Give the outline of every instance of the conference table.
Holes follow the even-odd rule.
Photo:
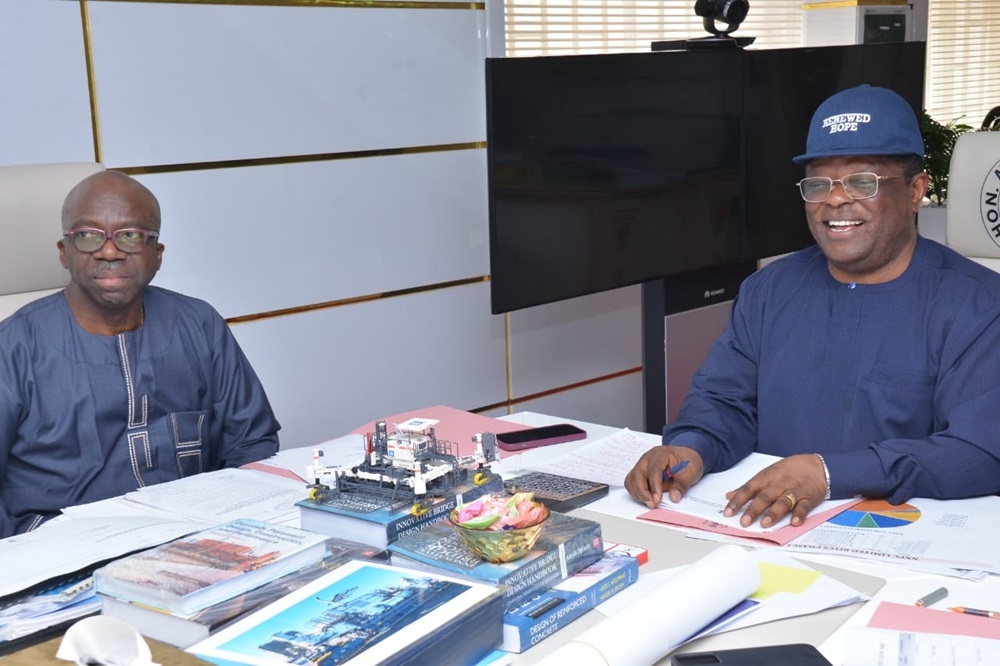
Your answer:
[[[608,496],[571,512],[572,515],[599,521],[605,540],[645,547],[649,552],[649,561],[641,567],[638,585],[642,586],[644,573],[689,564],[722,545],[716,541],[690,538],[687,532],[662,524],[636,519],[647,508],[632,499],[622,486],[612,487]],[[845,647],[839,640],[828,641],[831,635],[854,616],[864,617],[873,601],[828,609],[820,612],[726,632],[692,641],[671,654],[793,643],[806,643],[821,647],[830,662],[840,665]],[[900,567],[847,557],[796,554],[796,558],[869,596],[877,594],[879,599],[911,604],[927,589],[947,584],[950,588],[974,586],[980,592],[984,590],[1000,602],[1000,577],[992,576],[982,582],[972,582],[910,571]],[[526,471],[535,465],[555,459],[580,446],[617,432],[617,428],[530,412],[520,412],[501,418],[532,426],[566,422],[575,424],[588,432],[586,440],[531,449],[503,459],[497,469],[504,477]],[[530,649],[513,657],[511,663],[517,665],[536,663],[603,620],[604,616],[596,610],[592,610]],[[633,434],[658,444],[660,436],[637,432]],[[670,655],[666,655],[657,664],[670,665]],[[677,599],[664,599],[664,603],[677,604]]]
[[[606,497],[572,511],[572,515],[600,522],[604,540],[644,547],[648,550],[648,562],[641,567],[639,580],[633,585],[653,587],[646,576],[653,572],[690,564],[722,545],[718,540],[692,538],[688,531],[636,518],[647,508],[631,499],[622,485],[612,486]],[[911,604],[928,590],[946,584],[952,591],[975,590],[978,599],[988,599],[992,604],[978,607],[1000,607],[1000,576],[992,576],[979,583],[913,572],[902,568],[853,558],[795,553],[796,558],[868,596],[877,595],[876,599]],[[843,659],[842,625],[856,623],[873,609],[873,601],[832,608],[816,613],[725,632],[693,641],[676,650],[676,654],[792,643],[807,643],[820,647],[830,661],[839,666]],[[519,412],[500,419],[533,427],[570,422],[586,431],[587,439],[526,450],[516,454],[506,454],[493,467],[505,478],[517,475],[621,430],[619,428],[532,412]],[[525,652],[511,655],[509,663],[518,666],[537,663],[606,619],[599,610],[591,610]],[[15,663],[67,663],[52,660],[57,641],[53,640],[14,656],[23,660]],[[187,664],[191,659],[171,649],[161,655],[161,663]],[[636,432],[632,433],[653,445],[659,444],[659,435]],[[699,599],[681,600],[669,597],[663,604],[699,603]],[[656,664],[670,665],[670,655],[666,654]]]

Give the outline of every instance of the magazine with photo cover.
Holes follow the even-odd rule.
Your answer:
[[[186,651],[214,664],[272,665],[278,663],[329,666],[371,664],[472,664],[489,655],[501,640],[503,615],[501,595],[495,587],[440,574],[410,570],[376,562],[352,561],[342,566],[187,649]]]

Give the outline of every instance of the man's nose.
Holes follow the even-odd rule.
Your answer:
[[[95,257],[105,258],[108,257],[113,257],[119,260],[125,254],[116,246],[111,237],[106,237],[104,242],[100,248],[93,253]]]

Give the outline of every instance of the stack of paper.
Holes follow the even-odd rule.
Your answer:
[[[100,611],[100,602],[93,590],[92,579],[89,575],[82,578],[68,581],[8,603],[0,609],[0,643],[6,643],[32,634]]]

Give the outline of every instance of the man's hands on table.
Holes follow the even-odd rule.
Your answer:
[[[727,504],[724,510],[724,516],[731,517],[742,511],[739,523],[746,528],[759,519],[761,527],[769,528],[791,512],[791,525],[800,526],[810,512],[823,501],[827,491],[825,472],[822,461],[815,454],[802,454],[787,457],[765,468],[741,486],[726,494]],[[665,445],[655,447],[644,454],[625,478],[625,486],[631,496],[651,509],[657,507],[666,493],[674,504],[704,475],[704,465],[701,457],[695,450],[682,446]],[[671,478],[667,478],[664,473],[686,460],[688,465]]]

